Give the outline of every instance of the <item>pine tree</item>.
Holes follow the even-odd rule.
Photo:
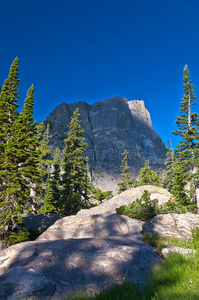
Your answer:
[[[130,167],[128,165],[128,158],[129,152],[126,150],[124,150],[122,162],[121,166],[122,172],[119,176],[121,176],[123,181],[118,183],[119,188],[118,193],[120,193],[124,191],[133,186],[133,182],[134,181],[130,180],[130,172],[129,174]]]
[[[18,63],[18,58],[16,58],[11,65],[9,75],[4,84],[1,90],[0,97],[0,195],[2,196],[3,191],[5,190],[6,184],[6,180],[5,176],[6,172],[5,161],[5,148],[8,142],[9,138],[11,138],[13,134],[13,124],[18,116],[17,107],[19,106],[17,102],[18,102],[19,94],[18,87],[19,83],[18,74],[19,70]]]
[[[58,209],[60,209],[61,203],[61,164],[60,153],[60,149],[58,148],[56,148],[55,153],[53,165],[53,170],[51,174],[51,185],[53,197],[53,205]]]
[[[187,181],[187,176],[188,176],[187,172],[184,172],[184,166],[178,162],[173,162],[173,164],[172,169],[173,167],[171,182],[171,194],[174,196],[176,203],[183,205],[185,205],[189,204],[189,200],[190,200],[185,189],[185,188]]]
[[[43,200],[45,193],[46,183],[48,176],[49,166],[50,166],[52,162],[51,153],[51,147],[49,147],[49,140],[51,136],[49,134],[49,124],[46,125],[42,122],[37,125],[37,137],[39,141],[39,144],[37,149],[39,153],[38,169],[39,171],[39,178],[37,181],[36,192],[37,190],[37,196],[38,202],[41,202]],[[41,205],[38,203],[38,207],[39,206]]]
[[[83,141],[86,139],[82,137],[83,130],[81,128],[79,117],[79,110],[77,109],[74,113],[70,123],[69,130],[67,133],[68,137],[65,141],[65,147],[63,153],[64,157],[63,162],[62,187],[62,212],[65,214],[73,214],[82,208],[86,207],[88,204],[88,192],[89,182],[87,169],[86,164],[88,159],[84,156],[87,144]]]
[[[174,157],[173,149],[171,141],[171,138],[169,141],[169,147],[167,149],[167,154],[166,168],[164,172],[163,185],[163,187],[169,189],[167,190],[171,191],[172,185],[172,181],[174,174],[174,167],[176,160]]]
[[[48,177],[46,184],[46,187],[44,199],[44,204],[40,211],[38,212],[41,213],[46,213],[55,212],[57,211],[54,205],[54,197],[51,183],[50,176],[49,174]]]
[[[12,130],[13,134],[8,140],[4,150],[4,167],[1,172],[6,183],[4,191],[1,195],[2,202],[1,203],[2,212],[0,219],[1,224],[7,225],[7,229],[12,223],[12,227],[21,222],[21,216],[30,198],[30,190],[29,185],[37,179],[38,174],[37,170],[38,160],[38,153],[36,149],[38,144],[38,141],[36,135],[36,124],[33,120],[33,114],[34,98],[33,93],[34,91],[33,86],[27,91],[27,97],[24,103],[24,107],[18,117],[13,124]]]
[[[194,99],[196,99],[194,92],[194,87],[190,78],[188,67],[187,64],[184,69],[183,85],[184,87],[184,96],[181,102],[181,106],[180,110],[181,116],[177,117],[175,122],[178,126],[178,130],[176,130],[172,133],[182,138],[181,142],[177,145],[177,149],[174,150],[174,155],[177,162],[180,166],[182,172],[182,176],[184,176],[183,173],[187,173],[187,180],[192,187],[191,192],[193,200],[195,200],[194,193],[196,185],[198,181],[198,170],[199,164],[198,157],[199,141],[198,143],[199,137],[198,129],[199,123],[199,119],[197,113],[192,112],[192,106],[195,105]]]
[[[152,185],[161,186],[161,178],[153,171],[152,171],[150,166],[149,165],[149,161],[145,161],[144,167],[142,168],[141,169],[139,175],[139,181],[138,185],[140,186],[145,185]]]

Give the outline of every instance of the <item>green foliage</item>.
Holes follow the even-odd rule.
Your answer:
[[[36,125],[33,121],[34,92],[33,85],[28,91],[21,114],[16,109],[18,106],[17,102],[18,94],[18,59],[16,58],[11,67],[9,77],[5,82],[0,95],[0,114],[1,118],[0,125],[0,147],[1,151],[0,164],[0,200],[0,235],[3,237],[8,234],[8,230],[13,230],[20,222],[22,213],[25,211],[30,195],[30,190],[29,185],[36,180],[38,174],[37,170],[38,154],[37,150],[36,150],[38,142],[36,135]],[[9,233],[10,237],[13,234]]]
[[[53,199],[53,204],[58,210],[61,206],[61,164],[60,153],[60,149],[58,148],[56,148],[55,153],[53,164],[53,170],[50,176],[50,182],[52,191]]]
[[[199,158],[198,160],[199,136],[199,131],[198,133],[199,126],[199,122],[198,113],[191,112],[193,104],[195,105],[194,99],[196,98],[194,94],[194,87],[190,79],[189,72],[187,64],[184,69],[184,79],[183,77],[184,85],[184,96],[181,102],[181,106],[180,111],[181,115],[177,117],[175,122],[179,128],[172,133],[182,138],[182,139],[177,147],[174,151],[175,165],[177,164],[177,171],[174,175],[174,181],[172,191],[176,198],[176,193],[178,189],[178,192],[183,180],[185,175],[186,177],[185,183],[189,182],[190,186],[191,186],[190,195],[193,201],[196,201],[195,189],[198,182]],[[186,198],[181,201],[185,202]],[[185,188],[183,188],[184,193]]]
[[[129,216],[130,217],[143,220],[143,221],[150,220],[155,216],[159,214],[177,213],[180,214],[186,213],[188,212],[197,213],[197,206],[193,204],[190,203],[189,205],[185,204],[184,205],[172,199],[161,205],[158,205],[158,200],[156,199],[151,200],[150,197],[150,193],[147,191],[145,189],[140,199],[138,198],[134,201],[131,203],[127,205],[123,205],[116,209],[117,214],[124,214]]]
[[[38,200],[42,200],[45,194],[47,175],[48,177],[48,168],[52,161],[51,154],[51,147],[49,147],[49,140],[51,136],[50,137],[49,130],[49,126],[47,123],[46,127],[43,122],[37,125],[37,137],[39,141],[39,142],[37,150],[39,153],[38,165],[39,177],[37,181],[37,187],[36,185],[37,195]]]
[[[2,239],[2,241],[7,247],[15,244],[23,242],[28,241],[30,240],[29,235],[29,234],[28,230],[24,227],[19,230],[9,231],[7,235],[5,235]]]
[[[152,171],[148,161],[145,161],[144,167],[142,168],[141,169],[139,175],[139,180],[137,184],[137,186],[150,185],[161,186],[161,178],[153,171]]]
[[[44,200],[44,204],[40,210],[39,213],[45,213],[56,212],[56,207],[54,205],[54,197],[52,188],[51,183],[50,177],[49,175],[47,182],[47,186],[45,192]]]
[[[96,200],[101,201],[105,199],[109,200],[110,199],[113,197],[112,191],[104,191],[104,192],[100,189],[93,186],[91,188],[91,198],[95,199]]]
[[[62,186],[62,192],[61,209],[63,214],[75,214],[79,210],[86,207],[89,203],[88,191],[89,187],[89,181],[88,174],[86,166],[88,159],[84,156],[87,144],[83,141],[86,139],[82,137],[83,130],[81,128],[79,117],[79,110],[77,109],[74,113],[70,123],[68,137],[65,141],[65,148],[63,152],[63,163]]]
[[[122,173],[118,176],[122,177],[122,182],[120,182],[117,184],[119,187],[118,193],[120,194],[122,192],[128,189],[133,186],[133,180],[130,179],[130,172],[129,174],[130,167],[128,165],[128,158],[129,152],[126,150],[124,150],[122,162],[121,167]]]
[[[120,207],[116,209],[116,212],[119,214],[124,214],[129,216],[130,217],[139,219],[144,220],[144,221],[149,220],[154,217],[157,213],[157,204],[158,200],[156,199],[151,200],[150,197],[150,193],[147,191],[145,189],[140,199],[138,198],[133,202],[127,205],[120,206]]]

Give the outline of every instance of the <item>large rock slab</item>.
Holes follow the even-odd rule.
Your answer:
[[[164,189],[152,186],[142,186],[122,193],[97,207],[92,208],[88,210],[82,210],[75,216],[71,216],[63,218],[57,221],[44,232],[36,241],[21,243],[10,247],[0,252],[0,299],[4,300],[25,299],[53,299],[71,299],[72,294],[77,293],[81,290],[86,293],[97,292],[116,283],[122,283],[125,279],[130,280],[142,286],[146,284],[146,280],[152,270],[154,265],[160,262],[160,257],[154,252],[154,248],[143,242],[141,232],[144,222],[116,214],[115,209],[121,205],[130,203],[142,195],[142,192],[147,189],[153,194],[160,197],[161,201],[167,201],[170,196]]]
[[[47,229],[44,233],[39,236],[37,240],[50,240],[74,238],[106,237],[116,235],[120,236],[125,235],[133,235],[137,234],[140,235],[140,231],[142,230],[141,226],[143,222],[123,216],[116,214],[116,208],[130,203],[138,198],[140,198],[144,190],[148,190],[151,194],[151,199],[157,198],[160,204],[168,201],[171,195],[168,191],[160,187],[147,185],[145,186],[139,186],[139,187],[130,189],[116,196],[104,203],[103,203],[96,207],[79,211],[76,216],[71,216],[63,218],[59,220],[53,225]]]
[[[1,270],[7,268],[9,270],[0,276],[0,299],[35,299],[34,297],[38,297],[37,299],[64,299],[65,295],[69,300],[72,293],[77,293],[81,290],[85,292],[99,292],[102,288],[110,286],[116,283],[122,283],[125,278],[141,285],[145,285],[145,280],[152,269],[154,264],[159,262],[160,258],[155,254],[152,247],[144,243],[139,239],[114,236],[106,238],[99,238],[64,240],[48,241],[39,241],[22,243],[17,247],[12,245],[13,258],[6,262],[6,257],[8,257],[9,248],[5,250],[1,254]]]
[[[192,228],[194,228],[199,227],[199,214],[185,213],[187,214],[177,214],[173,213],[171,214],[165,214],[159,215],[155,217],[151,220],[147,222],[145,222],[142,226],[144,231],[151,234],[151,235],[156,236],[161,235],[165,237],[173,237],[178,238],[182,240],[186,240],[191,238],[192,234]]]

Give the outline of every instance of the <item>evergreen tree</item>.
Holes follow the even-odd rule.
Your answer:
[[[181,168],[182,173],[182,177],[184,177],[183,173],[187,173],[187,180],[190,184],[192,188],[191,193],[194,201],[194,195],[195,187],[198,181],[198,164],[199,166],[198,156],[199,142],[198,144],[199,135],[198,131],[199,121],[197,113],[192,112],[192,106],[195,105],[194,99],[196,99],[194,92],[194,87],[190,78],[188,67],[187,64],[184,69],[184,75],[183,79],[184,85],[184,96],[181,102],[181,106],[180,110],[181,116],[177,117],[175,122],[178,126],[178,130],[176,130],[172,133],[182,138],[181,142],[177,145],[177,149],[174,150],[174,155],[177,163],[180,164],[179,168]]]
[[[61,164],[60,153],[60,149],[58,148],[56,148],[55,153],[53,165],[53,171],[51,174],[51,185],[53,197],[53,205],[58,209],[60,209],[61,205]]]
[[[185,188],[187,181],[188,174],[184,170],[184,166],[178,162],[173,163],[172,169],[173,168],[171,183],[171,193],[175,198],[176,203],[183,205],[185,205],[189,204],[189,200],[190,200],[185,189]]]
[[[50,178],[50,175],[48,175],[48,178],[46,183],[46,187],[44,199],[44,205],[39,212],[41,213],[45,213],[56,212],[56,209],[54,205],[54,198],[53,191]]]
[[[147,185],[152,185],[161,186],[161,178],[153,171],[152,171],[148,161],[145,161],[144,167],[142,168],[141,169],[139,175],[139,181],[138,186]]]
[[[5,148],[8,142],[9,138],[11,138],[13,134],[13,124],[18,116],[17,107],[19,106],[17,102],[18,102],[19,94],[18,87],[19,83],[18,74],[19,69],[18,64],[18,57],[13,62],[10,69],[9,75],[4,84],[1,90],[0,97],[0,194],[1,198],[6,186],[6,180],[5,176],[6,172],[5,161]]]
[[[38,163],[39,177],[37,181],[37,187],[36,185],[38,203],[39,201],[40,203],[43,199],[45,194],[46,183],[48,176],[49,166],[50,166],[52,162],[51,153],[51,147],[49,147],[49,140],[51,136],[49,134],[49,124],[46,125],[42,122],[37,125],[37,137],[39,141],[38,147],[37,149],[39,153],[39,159]],[[40,206],[39,202],[37,206]]]
[[[64,157],[63,162],[62,187],[62,212],[65,214],[73,214],[82,208],[86,207],[88,203],[88,192],[89,182],[87,169],[86,164],[88,159],[84,156],[87,144],[83,141],[86,139],[82,137],[83,130],[81,128],[79,117],[79,110],[77,109],[74,113],[70,123],[69,130],[67,133],[68,137],[65,141],[65,147],[63,153]]]
[[[173,149],[171,141],[171,138],[169,141],[169,147],[167,149],[167,153],[166,170],[164,171],[163,186],[163,187],[169,189],[167,190],[171,191],[172,185],[172,181],[174,174],[174,165],[176,161],[174,157]]]
[[[122,178],[122,182],[118,183],[119,188],[118,193],[120,193],[124,191],[133,186],[133,182],[134,181],[130,180],[130,172],[129,174],[130,167],[128,165],[128,158],[129,152],[126,150],[124,150],[122,162],[121,166],[122,172],[119,176],[123,177]]]
[[[21,216],[30,197],[30,191],[29,184],[35,181],[38,175],[37,169],[38,159],[38,153],[36,149],[38,144],[38,141],[36,135],[36,124],[33,120],[33,112],[34,100],[33,93],[34,91],[33,86],[27,91],[27,97],[24,103],[24,107],[13,125],[13,135],[8,140],[4,152],[4,168],[2,168],[1,172],[6,183],[6,187],[1,195],[1,199],[5,199],[1,203],[1,207],[3,211],[0,218],[0,222],[7,226],[7,229],[12,223],[12,227],[21,222]]]

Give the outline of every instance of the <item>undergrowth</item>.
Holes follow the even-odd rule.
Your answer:
[[[144,191],[141,197],[132,202],[127,205],[123,205],[118,208],[116,208],[116,212],[119,214],[124,214],[130,217],[146,221],[150,220],[157,215],[161,214],[176,213],[180,214],[188,212],[197,213],[197,205],[192,203],[188,205],[181,205],[183,204],[177,202],[173,199],[172,199],[161,205],[158,205],[158,200],[156,199],[151,200],[149,191],[145,190]]]

